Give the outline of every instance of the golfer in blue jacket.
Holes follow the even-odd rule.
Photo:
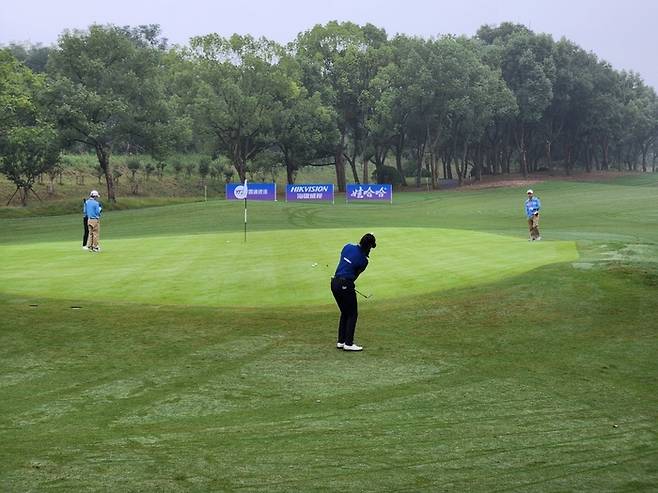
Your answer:
[[[347,244],[343,247],[335,273],[331,280],[331,291],[341,312],[339,323],[336,347],[345,351],[360,351],[364,348],[354,343],[354,335],[358,314],[358,310],[355,286],[355,282],[358,277],[367,267],[370,250],[376,247],[376,240],[373,234],[367,233],[361,239],[358,245]]]
[[[534,193],[532,189],[527,189],[527,199],[525,202],[525,211],[528,222],[529,234],[530,236],[528,241],[536,241],[541,240],[539,229],[539,214],[541,207],[541,203],[538,197],[534,196]]]

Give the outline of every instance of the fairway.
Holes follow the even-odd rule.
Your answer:
[[[541,242],[529,243],[522,208],[525,188],[398,194],[393,205],[251,203],[248,239],[244,242],[241,204],[216,201],[110,212],[103,216],[100,255],[81,250],[79,215],[0,220],[0,491],[311,491],[476,491],[654,491],[658,481],[658,323],[658,218],[653,211],[640,216],[639,208],[658,203],[658,178],[600,183],[548,182],[536,187],[544,205]],[[342,246],[373,230],[379,243],[357,288],[374,296],[360,301],[356,341],[366,349],[351,355],[334,349],[338,314],[328,286]],[[592,217],[576,213],[593,208],[598,212]]]
[[[0,291],[15,295],[71,299],[88,302],[97,300],[100,294],[104,300],[157,304],[182,304],[216,306],[260,306],[332,304],[332,299],[327,296],[329,278],[333,274],[340,250],[346,242],[356,242],[364,233],[360,229],[262,231],[250,234],[247,243],[241,233],[231,233],[137,239],[120,239],[103,242],[103,253],[95,254],[77,249],[71,242],[0,246],[0,277],[5,280]],[[376,231],[380,247],[373,252],[368,275],[358,285],[381,299],[392,299],[500,280],[547,264],[576,260],[577,254],[574,242],[539,242],[531,244],[517,238],[475,232],[428,228],[380,228]]]

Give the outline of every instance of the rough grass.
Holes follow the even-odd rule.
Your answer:
[[[467,245],[482,254],[519,259],[519,251],[577,242],[579,256],[481,283],[447,286],[441,255],[423,261],[436,284],[436,289],[361,302],[357,338],[367,349],[361,354],[347,354],[333,349],[337,311],[329,304],[252,308],[107,301],[127,285],[106,287],[108,272],[98,278],[94,263],[81,267],[95,280],[94,303],[84,304],[62,292],[12,294],[11,282],[3,276],[0,303],[0,489],[8,491],[588,491],[652,491],[658,483],[657,408],[658,223],[646,203],[658,203],[656,185],[571,183],[550,183],[538,190],[545,207],[542,226],[546,243],[526,243],[521,206],[524,189],[410,195],[391,206],[259,204],[250,209],[254,238],[325,230],[340,227],[396,233],[394,243],[380,243],[363,278],[384,281],[394,259],[389,251],[425,252],[428,235],[442,229],[457,237],[480,239]],[[6,252],[24,249],[22,260],[45,265],[41,273],[26,265],[31,274],[47,279],[57,254],[62,262],[112,262],[112,243],[156,242],[208,230],[239,237],[241,209],[220,201],[200,210],[196,204],[108,213],[101,232],[108,249],[95,258],[78,250],[79,216],[0,220],[0,272],[8,272]],[[305,256],[309,249],[305,242],[288,241],[291,256]],[[247,243],[263,252],[252,260],[267,258],[267,241]],[[181,262],[204,247],[192,244],[179,254]],[[343,242],[337,233],[329,232],[330,241]],[[148,264],[149,249],[137,256]],[[129,253],[123,250],[114,260],[122,262]]]

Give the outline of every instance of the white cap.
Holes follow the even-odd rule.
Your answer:
[[[100,196],[98,191],[96,190],[92,190],[90,193],[90,197],[98,197]]]
[[[528,194],[532,194],[534,193],[532,189],[528,189],[526,193]]]

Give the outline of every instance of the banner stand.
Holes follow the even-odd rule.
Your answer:
[[[347,184],[345,196],[347,204],[351,201],[368,201],[385,202],[393,203],[393,188],[391,184],[368,184],[364,185],[358,184]]]
[[[322,201],[331,201],[332,204],[335,204],[335,188],[333,184],[294,184],[292,185],[287,185],[285,194],[286,202],[307,202],[311,201],[315,202]]]

